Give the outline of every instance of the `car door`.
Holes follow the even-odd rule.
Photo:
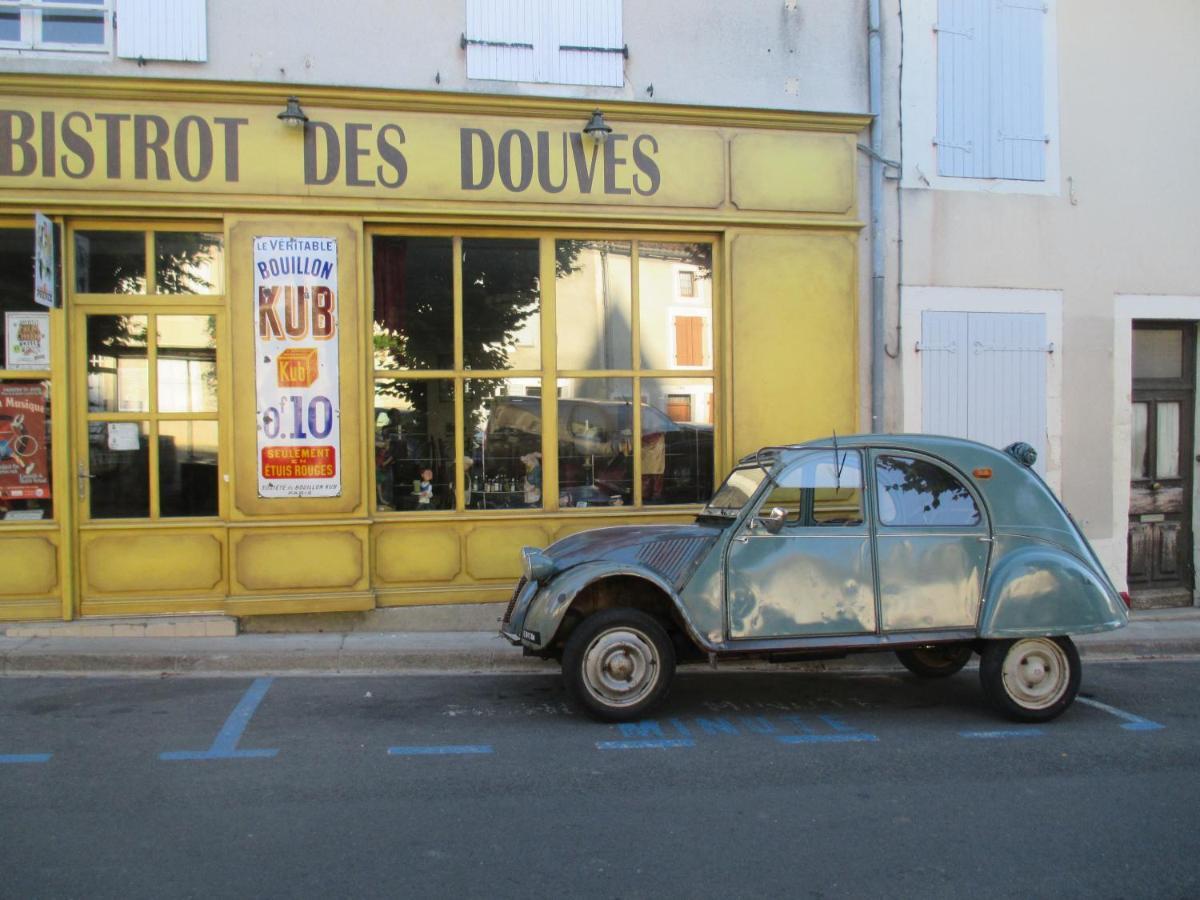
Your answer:
[[[917,453],[890,450],[872,452],[875,503],[877,510],[876,549],[878,568],[881,632],[975,628],[992,540],[985,509],[966,481],[941,463]]]
[[[865,514],[861,452],[854,450],[814,450],[804,454],[761,493],[757,509],[742,523],[730,543],[726,559],[726,599],[727,623],[730,639],[735,640],[872,633],[877,627],[870,529]],[[782,510],[782,522],[770,522],[771,510]]]

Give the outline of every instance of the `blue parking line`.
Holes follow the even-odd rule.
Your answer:
[[[270,758],[277,755],[278,749],[237,750],[237,745],[249,722],[271,685],[273,678],[267,677],[256,679],[230,715],[209,749],[205,751],[177,751],[161,753],[160,760],[183,760],[192,761],[199,760],[253,758]]]
[[[1045,733],[1039,728],[996,730],[982,731],[964,731],[959,733],[960,737],[972,739],[999,739],[1033,737],[1040,736]]]
[[[830,729],[829,733],[823,732],[819,733],[814,731],[805,720],[798,716],[791,715],[782,717],[802,733],[793,735],[776,735],[775,741],[787,745],[819,743],[878,742],[877,736],[851,727],[833,716],[823,715],[816,717]]]
[[[388,755],[395,756],[451,755],[492,754],[494,749],[489,745],[429,745],[427,746],[398,746],[388,748]]]
[[[1078,697],[1078,702],[1099,709],[1126,721],[1121,726],[1124,730],[1139,731],[1148,731],[1164,729],[1166,726],[1089,698]]]
[[[0,764],[15,764],[44,763],[50,760],[53,754],[47,753],[43,754],[20,754],[0,755]]]
[[[606,750],[654,749],[685,748],[696,746],[694,740],[688,739],[648,739],[646,740],[632,740],[602,741],[596,743],[597,749]]]

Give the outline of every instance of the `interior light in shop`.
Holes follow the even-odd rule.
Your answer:
[[[293,96],[287,98],[285,109],[277,115],[277,118],[289,127],[303,127],[308,121],[308,117],[301,108],[299,99]]]
[[[598,143],[602,143],[613,130],[605,121],[603,114],[600,109],[595,109],[589,121],[583,129],[583,133],[589,136]]]

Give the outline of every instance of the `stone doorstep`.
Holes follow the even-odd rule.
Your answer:
[[[238,635],[238,621],[235,617],[215,615],[181,615],[175,616],[117,617],[86,618],[72,621],[49,621],[0,624],[0,635],[11,638],[132,638],[136,637],[175,638],[231,637]]]

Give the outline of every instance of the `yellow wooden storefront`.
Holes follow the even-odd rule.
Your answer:
[[[0,620],[203,611],[245,615],[503,600],[512,589],[522,545],[543,545],[580,529],[620,523],[686,521],[696,506],[644,504],[639,457],[633,456],[632,503],[616,509],[564,508],[556,491],[547,489],[541,509],[472,509],[462,498],[436,510],[396,510],[379,503],[373,440],[376,386],[399,374],[379,371],[372,352],[372,241],[379,236],[444,238],[455,251],[453,358],[442,369],[400,375],[437,380],[455,397],[472,388],[473,379],[522,377],[540,385],[544,482],[557,485],[555,384],[596,375],[559,366],[554,240],[577,235],[633,248],[632,311],[638,320],[637,249],[658,242],[699,241],[711,246],[711,349],[684,374],[711,382],[716,478],[739,456],[761,445],[855,431],[858,421],[858,210],[856,141],[867,120],[858,116],[605,103],[616,141],[597,148],[578,135],[593,106],[575,101],[304,87],[299,95],[309,124],[293,129],[278,120],[287,92],[275,87],[171,81],[3,75],[0,83],[0,229],[28,229],[39,211],[61,228],[62,307],[50,310],[50,369],[0,369],[0,382],[49,384],[53,502],[43,518],[0,519]],[[259,496],[252,239],[263,234],[337,239],[341,485],[337,496],[281,499]],[[114,316],[153,336],[176,321],[203,322],[215,345],[214,405],[206,411],[100,409],[90,397],[89,327]],[[517,237],[536,242],[540,263],[539,359],[524,370],[473,371],[464,361],[461,252],[464,240]],[[198,432],[216,436],[215,497],[207,515],[172,515],[151,476],[144,515],[113,518],[92,514],[96,433],[137,432],[148,445],[148,470],[159,471],[162,436]],[[94,293],[78,277],[77,236],[101,232],[145,241],[146,272],[134,291]],[[154,264],[163,234],[212,233],[223,247],[223,272],[210,293],[164,290]],[[640,394],[648,382],[681,374],[640,361],[635,330],[632,361],[603,372]],[[453,460],[470,456],[461,400],[457,402]],[[146,346],[146,397],[157,395],[154,338]],[[470,496],[461,465],[451,475],[451,495]]]

